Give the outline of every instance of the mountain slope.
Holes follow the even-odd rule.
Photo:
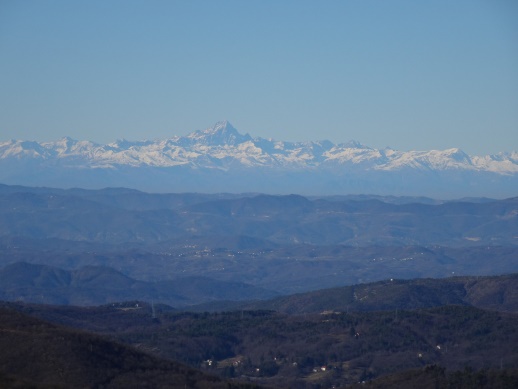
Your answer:
[[[388,280],[377,282],[326,289],[279,297],[269,300],[250,303],[224,303],[209,305],[204,304],[192,309],[202,311],[206,310],[253,309],[272,310],[289,314],[320,313],[325,311],[332,312],[344,312],[393,311],[399,309],[418,309],[449,305],[467,305],[479,308],[518,313],[518,274],[490,277],[454,277],[443,279]]]
[[[98,336],[61,327],[26,315],[6,307],[0,307],[0,384],[5,388],[25,387],[44,388],[100,387],[107,388],[155,388],[159,387],[178,388],[227,388],[251,387],[236,383],[226,382],[216,377],[207,375],[179,363],[157,358],[122,344],[107,340]]]
[[[76,270],[69,271],[46,265],[40,265],[18,262],[0,269],[0,299],[11,301],[15,300],[51,304],[83,305],[97,305],[120,301],[133,300],[142,300],[168,304],[176,307],[218,300],[229,300],[262,299],[274,297],[276,293],[257,287],[237,282],[218,281],[205,277],[184,277],[169,281],[153,282],[139,281],[126,276],[112,268],[93,266],[83,267]]]
[[[339,387],[410,369],[417,369],[432,364],[446,366],[449,371],[463,369],[513,369],[518,361],[518,351],[515,346],[518,339],[517,314],[483,310],[472,307],[455,305],[425,309],[362,313],[354,312],[290,315],[261,310],[213,313],[163,312],[157,311],[154,320],[149,306],[133,309],[116,306],[91,307],[87,308],[7,304],[13,308],[50,321],[102,333],[160,356],[182,361],[220,375],[240,377],[258,383],[282,388],[293,387]],[[516,388],[516,372],[511,381]]]

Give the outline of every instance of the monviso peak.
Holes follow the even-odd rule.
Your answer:
[[[197,143],[201,143],[212,146],[222,146],[229,145],[233,146],[253,139],[248,134],[244,135],[240,134],[232,125],[229,121],[219,121],[214,126],[203,131],[197,131],[190,135],[189,137],[196,140]]]

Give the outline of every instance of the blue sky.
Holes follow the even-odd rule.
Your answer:
[[[328,139],[337,143],[354,139],[372,147],[390,147],[401,150],[445,149],[458,146],[472,155],[518,150],[518,2],[513,0],[355,1],[250,0],[228,1],[38,0],[0,0],[0,141],[15,139],[52,140],[65,136],[107,143],[121,137],[132,140],[165,138],[207,128],[219,120],[228,119],[241,133],[284,140],[307,140]]]

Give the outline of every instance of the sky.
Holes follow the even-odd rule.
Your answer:
[[[472,155],[518,150],[518,1],[510,0],[401,1],[347,0],[306,1],[302,0],[187,0],[183,1],[87,0],[0,0],[0,142],[12,139],[47,141],[69,136],[75,139],[108,143],[118,139],[138,140],[167,138],[205,129],[222,120],[228,120],[242,133],[285,141],[330,140],[338,144],[354,139],[370,147],[415,150],[459,148]]]

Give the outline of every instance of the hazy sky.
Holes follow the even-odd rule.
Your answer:
[[[0,141],[11,139],[54,140],[66,135],[106,143],[121,137],[132,140],[166,138],[202,129],[227,118],[241,133],[284,140],[307,140],[328,139],[337,143],[354,139],[373,147],[389,146],[399,150],[461,148],[472,155],[518,150],[518,0],[390,1],[213,0],[201,1],[63,0],[0,0]]]

